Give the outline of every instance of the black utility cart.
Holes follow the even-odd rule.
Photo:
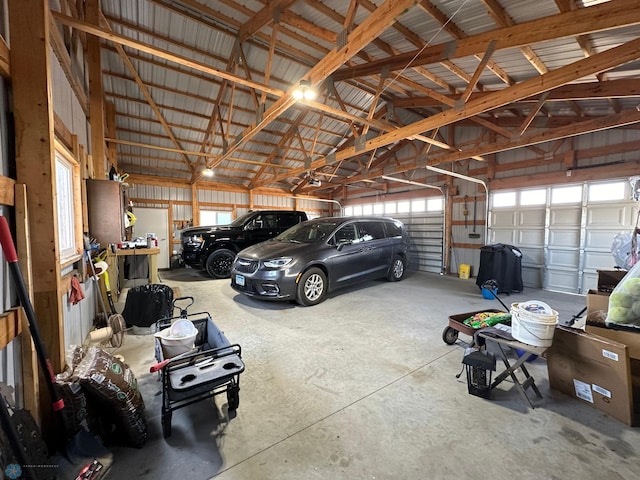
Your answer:
[[[151,372],[159,371],[162,384],[162,430],[165,438],[171,436],[171,423],[173,411],[219,394],[226,393],[229,414],[234,414],[239,405],[239,378],[245,367],[241,357],[241,347],[237,344],[231,344],[224,334],[216,325],[207,311],[191,314],[186,311],[194,302],[193,297],[181,297],[174,300],[174,308],[180,309],[180,316],[161,320],[156,323],[159,331],[169,327],[174,321],[187,319],[191,321],[197,330],[193,348],[171,358],[165,358],[166,348],[163,348],[162,337],[156,337],[156,358],[159,362],[151,368]],[[191,302],[183,308],[176,306],[180,302]]]

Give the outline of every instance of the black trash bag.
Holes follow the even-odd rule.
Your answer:
[[[162,318],[168,318],[172,316],[173,306],[173,291],[171,287],[161,284],[151,284],[132,288],[128,291],[124,309],[122,313],[128,327],[133,325],[139,327],[149,327]]]

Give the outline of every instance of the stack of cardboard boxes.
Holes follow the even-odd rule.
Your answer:
[[[598,271],[598,289],[589,291],[587,295],[587,318],[585,330],[562,327],[556,329],[553,344],[547,352],[550,387],[585,402],[630,426],[640,425],[640,331],[610,329],[604,323],[608,306],[608,298],[612,290],[627,272],[613,271]]]

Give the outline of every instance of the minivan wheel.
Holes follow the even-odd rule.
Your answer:
[[[393,259],[391,270],[388,276],[388,281],[399,281],[403,279],[405,272],[405,263],[402,257],[396,254]]]
[[[326,295],[327,283],[327,279],[325,273],[321,270],[317,268],[311,268],[302,275],[299,281],[297,289],[297,302],[302,305],[307,306],[315,305],[323,301]]]
[[[225,278],[229,278],[231,271],[233,262],[235,258],[235,254],[233,251],[226,249],[220,249],[213,252],[207,259],[205,267],[210,277],[220,279]]]

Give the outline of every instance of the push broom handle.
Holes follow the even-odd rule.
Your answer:
[[[35,347],[40,365],[47,379],[47,383],[52,400],[53,411],[61,411],[64,407],[64,401],[55,387],[56,381],[55,375],[43,341],[37,326],[35,313],[25,285],[25,283],[18,263],[18,259],[13,240],[6,217],[0,215],[0,242],[11,273],[16,284],[19,300],[25,311],[28,321],[29,328]]]

